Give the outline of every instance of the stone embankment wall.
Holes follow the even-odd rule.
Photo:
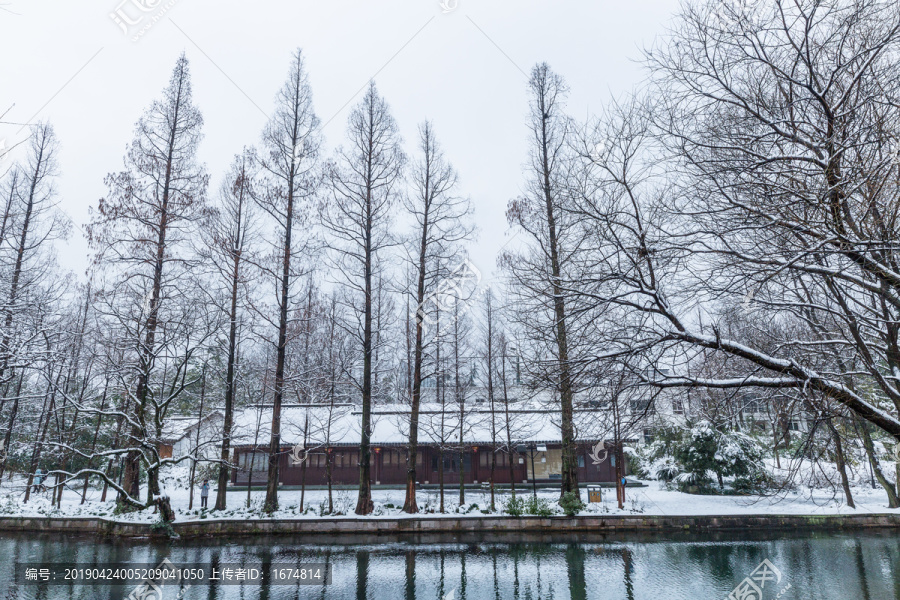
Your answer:
[[[391,534],[420,533],[424,534],[455,533],[552,533],[575,532],[608,533],[631,532],[697,532],[743,530],[830,530],[876,528],[895,528],[900,526],[900,514],[881,514],[877,515],[840,515],[826,516],[780,515],[676,516],[613,516],[549,517],[447,517],[361,518],[227,520],[205,519],[173,523],[173,530],[182,538],[252,535],[355,534]],[[97,518],[56,518],[0,517],[0,531],[84,534],[119,537],[143,537],[156,535],[150,525]]]

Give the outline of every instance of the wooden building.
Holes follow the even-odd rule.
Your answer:
[[[508,415],[488,412],[478,407],[463,414],[463,435],[460,441],[459,412],[440,412],[430,405],[420,412],[419,449],[416,459],[419,485],[439,484],[441,461],[443,465],[443,481],[446,486],[458,485],[462,475],[465,484],[480,484],[490,481],[491,455],[496,454],[494,482],[503,485],[510,484],[510,461],[516,485],[535,482],[546,484],[561,480],[562,453],[556,412],[520,406]],[[327,460],[331,457],[333,485],[358,486],[360,412],[356,407],[345,405],[331,409],[317,405],[293,405],[285,407],[282,416],[282,449],[279,472],[282,485],[327,485]],[[401,407],[378,407],[373,410],[371,477],[372,485],[405,485],[407,466],[408,409]],[[238,468],[232,471],[232,485],[264,485],[267,476],[270,406],[248,408],[237,416],[234,440],[234,461]],[[615,476],[612,443],[593,438],[577,441],[578,478],[581,483],[614,482]],[[591,419],[596,420],[596,411],[576,411],[576,418],[583,425],[578,431],[589,431]],[[511,435],[507,437],[507,418]]]

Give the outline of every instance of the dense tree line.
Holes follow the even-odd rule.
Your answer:
[[[222,410],[226,432],[216,448],[217,509],[225,509],[232,453],[231,431],[236,410],[248,405],[270,405],[265,511],[278,510],[279,457],[285,452],[281,421],[283,404],[358,405],[361,411],[359,514],[371,513],[370,440],[374,404],[409,405],[405,511],[415,513],[419,431],[434,427],[443,452],[463,445],[473,385],[484,389],[492,418],[491,494],[498,452],[513,453],[509,406],[513,385],[558,410],[562,447],[561,494],[578,491],[575,410],[597,407],[597,437],[633,437],[651,411],[622,410],[623,403],[667,391],[698,400],[690,413],[724,431],[742,427],[741,400],[750,392],[771,414],[775,461],[791,443],[790,416],[802,412],[811,422],[800,451],[805,458],[835,462],[848,503],[853,504],[847,473],[853,447],[866,455],[871,473],[897,507],[897,476],[881,469],[876,444],[900,441],[900,199],[900,103],[900,6],[879,0],[800,0],[794,3],[687,3],[669,34],[644,54],[649,81],[581,123],[566,114],[568,85],[547,63],[534,66],[527,84],[529,149],[519,192],[510,190],[508,224],[525,235],[497,259],[504,285],[482,291],[465,249],[474,236],[472,204],[439,142],[439,126],[425,121],[412,145],[403,140],[389,104],[372,81],[348,115],[343,142],[327,157],[303,54],[297,49],[257,145],[236,148],[235,159],[215,176],[196,160],[205,122],[193,98],[189,60],[179,56],[168,84],[138,119],[121,168],[110,173],[86,229],[93,256],[85,278],[60,273],[54,254],[70,233],[69,219],[57,209],[58,141],[50,123],[38,123],[0,176],[0,412],[4,442],[0,474],[16,471],[32,476],[40,465],[53,465],[55,503],[78,480],[82,502],[90,486],[114,494],[122,511],[156,506],[166,519],[171,513],[161,473],[168,465],[197,458],[161,456],[160,444],[173,417]],[[426,380],[449,420],[419,420]]]

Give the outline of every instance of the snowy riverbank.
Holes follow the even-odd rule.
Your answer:
[[[648,481],[645,487],[628,487],[625,507],[621,510],[616,506],[614,489],[604,488],[602,502],[587,504],[581,515],[616,515],[676,516],[725,515],[856,515],[900,513],[887,508],[886,496],[881,488],[873,489],[868,485],[858,484],[852,489],[857,508],[850,508],[830,491],[805,488],[772,497],[693,495],[667,489],[662,482]],[[217,520],[367,518],[355,515],[356,491],[349,489],[333,490],[333,514],[328,514],[327,490],[280,490],[279,495],[279,510],[270,515],[262,512],[265,491],[251,490],[249,507],[247,490],[229,488],[227,496],[228,508],[223,511],[200,510],[200,488],[194,490],[193,506],[189,508],[190,496],[185,473],[170,473],[167,491],[178,522],[212,519]],[[24,503],[24,480],[14,477],[0,485],[0,517],[100,517],[121,522],[152,523],[159,519],[152,509],[126,514],[115,514],[114,494],[109,492],[107,501],[101,503],[99,490],[89,488],[85,504],[81,503],[81,487],[64,490],[61,507],[52,507],[48,493],[31,494],[30,502]],[[490,511],[490,496],[488,491],[467,489],[464,506],[459,507],[459,488],[448,486],[445,491],[445,517],[505,516],[504,508],[510,497],[509,490],[497,490],[495,511]],[[373,517],[405,519],[412,517],[401,511],[405,491],[398,489],[374,489],[373,494],[375,509]],[[418,492],[418,503],[422,516],[440,517],[438,490],[429,489]],[[559,492],[554,489],[538,489],[538,495],[555,514],[563,514],[556,502]],[[533,493],[530,487],[518,488],[518,495],[528,498]],[[210,493],[209,506],[214,505],[216,491]]]

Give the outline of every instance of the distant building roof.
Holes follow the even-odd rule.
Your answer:
[[[359,445],[362,413],[359,407],[345,404],[335,407],[329,417],[329,407],[321,405],[294,405],[282,407],[281,426],[281,442],[287,446],[303,443],[308,447],[324,445]],[[512,443],[531,442],[555,443],[561,441],[559,410],[519,403],[508,411]],[[460,440],[459,413],[451,404],[443,413],[438,404],[423,404],[420,410],[418,439],[420,444],[458,444]],[[470,445],[507,441],[506,413],[500,406],[494,413],[493,424],[490,411],[478,405],[465,407],[462,442]],[[371,441],[372,445],[405,445],[408,441],[410,407],[403,405],[381,405],[372,408],[371,424],[372,428]],[[232,440],[235,446],[265,445],[269,442],[272,413],[271,406],[252,406],[238,412],[235,417]],[[574,416],[578,441],[592,441],[611,436],[602,429],[599,417],[600,411],[576,409]]]

